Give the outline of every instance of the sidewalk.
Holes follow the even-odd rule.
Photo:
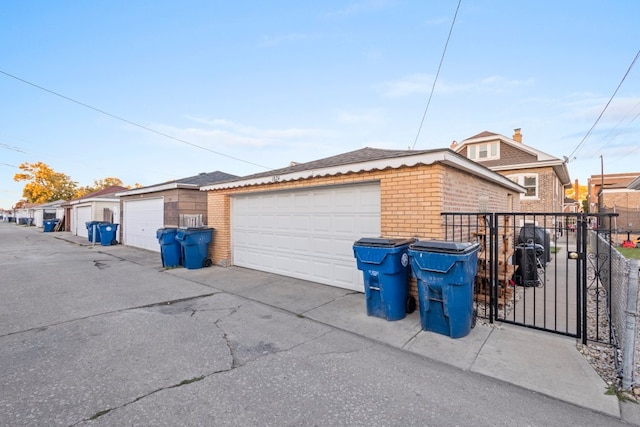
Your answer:
[[[181,268],[165,270],[169,274],[277,308],[346,331],[456,367],[503,381],[579,406],[620,418],[640,426],[640,405],[628,404],[621,405],[616,396],[606,395],[607,386],[576,348],[576,339],[505,324],[484,325],[480,318],[477,325],[468,336],[458,339],[422,330],[418,310],[401,320],[392,322],[367,315],[363,294],[306,281],[238,267],[215,267],[192,270]],[[162,269],[160,254],[122,246],[97,246],[93,249],[142,265]],[[54,237],[87,246],[93,246],[85,239],[65,233],[51,233]]]

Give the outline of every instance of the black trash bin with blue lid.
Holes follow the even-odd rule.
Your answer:
[[[477,266],[479,243],[434,240],[413,242],[408,250],[411,266],[412,274],[417,280],[422,329],[450,336],[452,338],[460,338],[469,334],[471,329],[475,324],[475,315],[473,297],[475,277],[477,273]]]
[[[176,240],[176,236],[178,228],[165,227],[157,230],[156,236],[160,244],[161,252],[162,265],[166,268],[176,267],[182,265],[181,247],[180,243]]]
[[[211,267],[212,261],[208,256],[208,248],[209,244],[212,240],[213,228],[179,228],[176,233],[175,239],[178,241],[182,249],[182,258],[184,267],[188,269],[198,269],[204,267]]]
[[[103,222],[97,225],[98,230],[99,240],[102,246],[108,246],[117,244],[116,234],[117,232],[118,224],[108,223]]]
[[[390,321],[399,320],[415,310],[415,299],[409,295],[409,261],[407,253],[407,249],[414,239],[362,238],[354,243],[353,247],[354,255],[357,261],[357,268],[363,272],[364,286],[367,310],[367,315],[383,318]]]

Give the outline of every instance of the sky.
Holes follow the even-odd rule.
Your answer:
[[[523,143],[559,158],[567,157],[571,179],[586,185],[588,176],[604,173],[640,172],[640,64],[633,64],[640,50],[640,1],[548,0],[384,0],[338,1],[98,0],[86,1],[4,0],[0,12],[0,208],[9,208],[21,199],[25,182],[13,182],[21,164],[43,162],[85,187],[107,177],[118,177],[126,185],[150,185],[217,170],[242,176],[369,147],[393,149],[442,149],[486,130],[511,137],[515,128],[522,128]]]

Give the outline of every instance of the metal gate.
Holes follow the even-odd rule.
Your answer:
[[[612,214],[592,215],[576,213],[443,213],[444,240],[480,242],[478,270],[474,286],[475,307],[480,318],[523,326],[579,338],[585,343],[589,340],[612,345],[614,339],[609,320],[610,309],[611,257]]]

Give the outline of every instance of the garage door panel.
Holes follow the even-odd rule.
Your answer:
[[[88,231],[86,227],[86,222],[90,222],[92,219],[92,210],[91,206],[76,207],[76,215],[77,219],[76,226],[76,234],[79,236],[88,238]]]
[[[331,223],[332,223],[330,215],[323,214],[323,215],[314,216],[312,219],[312,231],[316,233],[330,233],[331,229]]]
[[[337,215],[334,219],[334,232],[339,235],[342,234],[346,234],[351,235],[356,228],[356,222],[354,216],[341,215]]]
[[[354,241],[362,237],[380,235],[380,194],[379,183],[353,186],[334,187],[312,190],[299,190],[257,195],[243,195],[232,198],[232,238],[233,264],[359,291],[363,290],[361,274],[357,269],[352,248]]]
[[[158,252],[161,250],[156,235],[158,229],[164,227],[164,198],[155,198],[124,202],[123,229],[123,239],[125,245],[136,247]]]

